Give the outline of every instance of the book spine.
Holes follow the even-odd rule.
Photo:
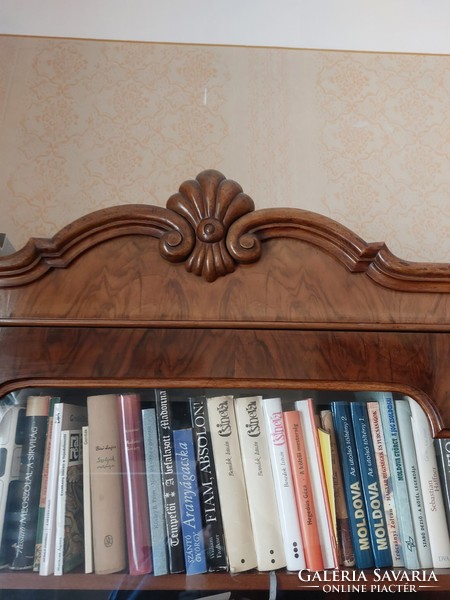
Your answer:
[[[336,530],[338,546],[340,557],[339,561],[343,566],[348,567],[355,565],[355,559],[352,539],[343,483],[341,466],[331,410],[325,409],[320,412],[322,428],[330,434],[330,441],[332,462],[334,499],[336,515]]]
[[[323,563],[317,523],[317,517],[314,502],[305,445],[300,413],[296,411],[285,411],[283,414],[294,489],[302,536],[307,570],[313,571],[323,571]]]
[[[92,523],[91,489],[90,479],[89,458],[89,427],[86,425],[82,427],[82,449],[83,471],[83,513],[84,518],[83,522],[84,534],[84,552],[85,556],[84,569],[85,573],[91,573],[94,571],[93,556]]]
[[[217,481],[211,438],[209,430],[206,401],[206,397],[197,397],[189,400],[197,463],[198,481],[202,511],[208,571],[213,572],[227,571],[228,565]]]
[[[430,425],[425,413],[415,400],[408,398],[411,411],[413,432],[418,458],[419,472],[423,496],[430,541],[433,567],[437,569],[450,567],[450,537],[447,524],[434,446]]]
[[[130,575],[143,575],[152,572],[150,527],[145,469],[145,465],[140,396],[136,394],[120,394],[118,398],[119,408],[119,419],[123,473],[123,482],[129,571]]]
[[[359,464],[364,497],[365,501],[375,566],[379,568],[392,566],[392,560],[383,503],[376,465],[366,406],[361,402],[351,402],[350,409],[353,426],[357,455]]]
[[[303,541],[295,497],[284,422],[281,398],[263,398],[262,407],[267,430],[269,454],[276,497],[286,560],[286,566],[289,571],[299,571],[306,568],[306,562]]]
[[[297,400],[294,407],[302,414],[302,422],[305,439],[305,443],[311,467],[310,470],[314,501],[318,517],[319,538],[321,543],[322,557],[325,569],[334,568],[338,567],[339,560],[338,558],[337,547],[327,495],[325,477],[320,452],[320,447],[318,437],[316,417],[312,400],[313,399]]]
[[[385,512],[392,559],[394,568],[403,566],[403,555],[398,523],[397,512],[394,500],[392,480],[389,465],[379,406],[378,401],[369,401],[366,403],[375,456]]]
[[[430,542],[420,481],[419,469],[414,438],[412,429],[411,412],[408,401],[404,400],[395,400],[395,406],[397,415],[400,441],[404,463],[405,476],[411,508],[411,512],[417,547],[419,562],[421,568],[432,568],[433,564],[431,552]]]
[[[63,574],[64,544],[65,518],[66,493],[67,487],[67,477],[69,437],[69,431],[64,429],[61,433],[61,438],[59,462],[57,490],[56,509],[55,544],[54,571],[54,575],[59,576]]]
[[[375,398],[379,403],[383,427],[386,443],[386,448],[392,480],[394,495],[394,500],[396,505],[400,531],[400,536],[405,567],[409,569],[418,569],[420,566],[417,550],[417,542],[412,521],[411,509],[406,482],[403,458],[399,436],[397,417],[392,393],[388,392],[376,393]]]
[[[262,397],[257,396],[234,399],[235,411],[248,500],[257,560],[258,571],[266,571],[280,568],[286,566],[286,562],[273,482],[266,431],[261,404]],[[260,502],[263,497],[265,502]]]
[[[245,485],[233,400],[233,396],[220,396],[207,399],[207,410],[213,448],[224,531],[230,571],[234,573],[256,568],[257,562]]]
[[[46,396],[30,396],[27,400],[25,433],[21,461],[20,473],[19,477],[21,504],[15,549],[10,568],[16,570],[33,569],[40,491],[43,467],[50,398]]]
[[[35,552],[33,568],[33,571],[38,572],[40,567],[42,548],[42,544],[43,530],[45,511],[49,464],[51,452],[53,421],[54,408],[55,403],[59,402],[59,398],[53,397],[55,398],[51,398],[48,421],[46,442],[45,446],[43,472],[42,474],[40,498],[39,504],[38,517],[36,536]]]
[[[203,533],[198,483],[196,472],[196,463],[192,429],[173,430],[174,450],[179,494],[178,495],[180,510],[186,571],[188,576],[207,572],[206,554]]]
[[[155,407],[142,409],[142,412],[146,473],[147,489],[149,508],[150,525],[152,552],[153,568],[153,574],[156,576],[164,575],[169,573],[168,555],[164,509],[162,481],[161,477]]]
[[[166,390],[156,389],[155,394],[156,415],[160,458],[160,468],[162,480],[166,527],[166,537],[167,541],[170,573],[179,573],[185,571],[185,565],[182,538],[180,514],[176,476],[170,401]]]
[[[349,406],[347,402],[341,401],[331,402],[331,407],[340,457],[346,497],[347,509],[349,517],[356,563],[357,568],[362,569],[371,568],[375,565],[370,540],[369,528],[366,509],[364,499],[360,472],[358,462]]]
[[[117,398],[115,394],[94,395],[87,398],[88,421],[90,442],[89,447],[89,463],[91,478],[92,527],[95,574],[115,573],[124,570],[126,566],[126,538],[124,520],[125,522],[120,444],[119,419]]]
[[[448,527],[450,531],[450,439],[446,438],[439,438],[434,440],[436,457],[439,473],[444,505],[445,509]]]

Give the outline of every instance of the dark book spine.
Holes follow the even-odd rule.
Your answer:
[[[438,469],[441,482],[441,486],[447,522],[450,531],[450,439],[444,438],[439,438],[434,440]]]
[[[10,568],[16,570],[33,569],[36,540],[41,484],[43,470],[49,407],[49,397],[33,397],[28,399],[25,421],[24,439],[17,490],[20,508],[18,514],[18,519],[13,552]]]
[[[392,567],[392,559],[382,498],[380,484],[378,476],[366,405],[362,402],[351,402],[350,407],[358,458],[369,525],[373,553],[376,567]]]
[[[202,513],[208,568],[210,572],[224,571],[228,570],[228,565],[225,542],[216,475],[211,439],[208,427],[207,405],[205,397],[197,397],[189,400],[197,463],[198,481]]]
[[[337,442],[341,461],[341,465],[344,483],[345,495],[350,524],[357,568],[362,569],[371,568],[375,565],[370,538],[368,519],[364,500],[362,484],[349,406],[347,402],[337,401],[331,404]]]
[[[155,396],[156,416],[162,480],[166,525],[167,542],[169,561],[169,569],[171,573],[185,572],[184,550],[183,545],[176,473],[175,455],[174,450],[171,411],[169,398],[166,390],[156,389]]]

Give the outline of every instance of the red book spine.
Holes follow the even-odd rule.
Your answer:
[[[146,478],[140,399],[139,394],[123,394],[118,396],[120,420],[121,450],[122,460],[125,510],[129,571],[131,575],[142,575],[152,572],[150,525],[149,517]]]
[[[324,568],[321,549],[312,489],[302,428],[300,412],[296,411],[284,411],[283,416],[285,424],[286,438],[291,467],[293,484],[303,541],[306,564],[307,568],[312,571],[322,571]]]

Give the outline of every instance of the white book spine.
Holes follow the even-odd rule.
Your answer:
[[[385,513],[391,552],[394,567],[400,567],[404,565],[400,538],[397,514],[393,492],[392,482],[386,450],[386,447],[378,402],[370,400],[367,404],[368,414],[380,484],[383,500],[383,504]]]
[[[56,516],[55,539],[54,576],[63,575],[64,541],[65,517],[67,478],[68,452],[70,431],[65,430],[61,432],[61,439],[59,463],[59,467],[56,502]]]
[[[83,495],[84,529],[84,533],[85,569],[85,573],[92,573],[94,569],[93,562],[92,524],[92,511],[91,500],[90,479],[89,456],[89,426],[83,426],[82,431],[83,470]]]
[[[265,424],[261,404],[262,396],[255,396],[235,399],[235,408],[246,487],[258,565],[258,571],[268,571],[286,566],[286,562],[275,495]],[[265,502],[260,502],[263,497]]]
[[[421,568],[432,568],[433,564],[426,518],[422,493],[418,463],[412,428],[410,405],[407,400],[395,400],[395,404],[398,421],[399,434],[403,457],[405,474],[411,509],[412,520],[416,538],[418,558]]]
[[[249,570],[257,567],[257,561],[247,497],[233,400],[233,396],[221,396],[207,399],[208,416],[215,463],[224,532],[228,556],[229,565],[231,573]]]
[[[310,475],[313,492],[313,496],[316,509],[318,528],[324,566],[325,569],[337,568],[338,566],[336,542],[334,536],[333,528],[326,490],[326,484],[323,466],[321,460],[319,443],[317,429],[317,424],[313,421],[310,406],[310,400],[299,400],[295,402],[295,409],[299,411],[302,417],[302,422],[306,448],[310,469]]]
[[[426,414],[416,401],[408,397],[412,418],[412,425],[418,460],[420,478],[427,522],[429,534],[433,568],[450,568],[450,538],[447,524],[440,480],[431,429]]]
[[[51,446],[52,450],[50,456],[49,463],[47,487],[42,540],[42,549],[40,566],[39,571],[39,575],[49,575],[53,573],[54,565],[54,550],[55,532],[56,510],[56,497],[58,477],[60,448],[62,421],[63,403],[55,403],[54,410],[52,436]]]
[[[282,535],[285,553],[287,570],[292,571],[299,571],[306,568],[306,564],[293,484],[284,424],[282,413],[282,404],[280,398],[262,399],[262,404],[267,433],[269,453]]]

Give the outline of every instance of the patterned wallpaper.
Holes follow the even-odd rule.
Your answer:
[[[386,241],[392,252],[407,260],[450,261],[450,56],[436,56],[111,42],[0,36],[0,227],[18,249],[32,236],[48,237],[74,219],[90,211],[115,204],[148,202],[163,205],[182,182],[206,168],[216,168],[240,183],[259,208],[270,206],[295,206],[317,211],[339,220],[368,241]]]

